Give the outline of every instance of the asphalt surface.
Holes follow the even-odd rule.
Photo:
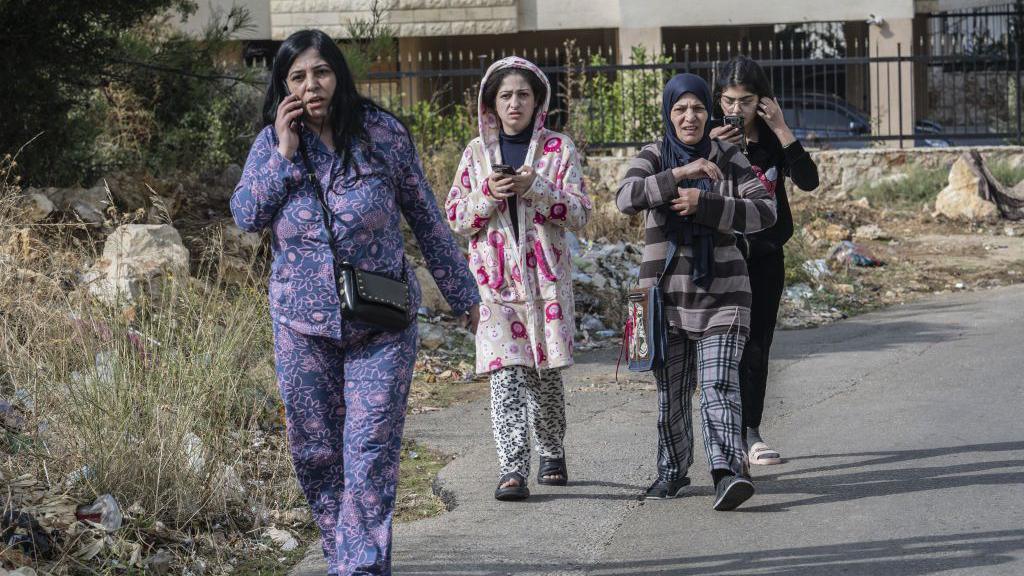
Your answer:
[[[566,446],[572,483],[564,488],[538,486],[531,477],[532,496],[523,503],[502,503],[493,499],[497,470],[486,400],[411,418],[405,434],[457,457],[439,475],[438,488],[454,508],[441,516],[395,527],[395,575],[810,575],[1024,574],[1024,286],[950,295],[809,330],[777,333],[762,434],[787,458],[782,465],[752,467],[757,494],[735,512],[716,512],[699,431],[688,496],[669,501],[641,502],[637,496],[655,477],[656,409],[653,381],[624,372],[614,383],[615,352],[610,350],[581,355],[566,376],[569,424]],[[326,573],[317,546],[292,576]]]

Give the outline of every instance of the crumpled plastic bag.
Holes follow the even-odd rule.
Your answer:
[[[847,240],[844,240],[835,245],[830,252],[830,258],[834,259],[843,264],[865,267],[883,266],[884,262],[873,254],[863,246]]]
[[[77,518],[81,521],[88,521],[100,526],[108,532],[115,532],[121,527],[123,519],[123,515],[117,502],[111,494],[104,494],[97,498],[93,504],[80,506],[76,511]]]

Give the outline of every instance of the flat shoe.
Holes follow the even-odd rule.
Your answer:
[[[537,483],[543,485],[562,486],[566,486],[568,482],[568,476],[565,458],[549,458],[541,456],[537,476]],[[550,476],[560,476],[560,478],[544,478]]]
[[[676,480],[668,482],[659,480],[655,481],[646,491],[641,499],[646,500],[659,500],[672,499],[680,496],[683,488],[690,484],[690,480],[686,475]]]
[[[754,495],[754,486],[750,480],[742,476],[726,476],[720,480],[716,488],[716,498],[713,508],[718,511],[726,511],[733,510]]]
[[[774,465],[781,464],[783,460],[778,452],[770,447],[765,442],[756,442],[750,448],[748,455],[749,463],[755,465]]]
[[[526,480],[522,475],[517,472],[512,472],[504,475],[500,478],[494,495],[495,499],[502,501],[516,501],[523,500],[529,497],[530,492],[526,484]],[[501,487],[511,480],[517,480],[518,486]]]

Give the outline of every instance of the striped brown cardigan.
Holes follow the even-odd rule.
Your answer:
[[[665,298],[666,316],[671,326],[682,329],[692,338],[738,331],[742,336],[749,333],[751,294],[746,264],[736,244],[734,232],[751,233],[771,226],[776,220],[776,205],[737,146],[715,140],[708,159],[721,169],[725,180],[716,182],[712,192],[701,192],[694,221],[716,229],[714,236],[714,281],[706,292],[694,284],[691,277],[692,247],[680,245],[661,285]],[[640,273],[640,287],[650,287],[663,269],[668,246],[665,229],[667,205],[664,210],[655,210],[678,196],[677,183],[670,169],[662,169],[659,145],[650,143],[630,163],[617,192],[617,207],[622,213],[633,214],[645,211],[645,242]]]

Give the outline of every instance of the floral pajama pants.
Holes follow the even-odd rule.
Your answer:
[[[416,324],[401,332],[380,332],[359,324],[344,326],[343,340],[304,335],[275,322],[274,328],[276,367],[279,388],[285,408],[289,444],[297,477],[320,530],[329,575],[391,575],[392,517],[398,478],[402,431],[416,351],[417,335]]]
[[[491,411],[493,430],[500,467],[500,475],[518,471],[525,478],[529,477],[530,455],[528,428],[532,428],[537,444],[537,451],[542,456],[550,458],[564,458],[563,443],[566,427],[565,406],[563,384],[560,370],[543,370],[522,366],[510,366],[492,372],[490,377],[491,391]]]

